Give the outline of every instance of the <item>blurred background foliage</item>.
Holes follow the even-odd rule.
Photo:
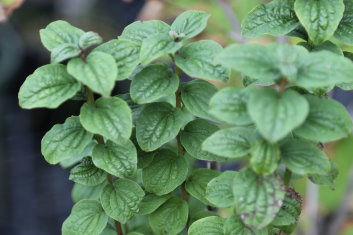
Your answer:
[[[76,102],[68,102],[56,110],[47,110],[43,109],[30,111],[20,110],[17,103],[17,94],[19,87],[28,75],[32,73],[36,68],[49,62],[49,54],[41,44],[38,31],[54,20],[63,19],[87,31],[96,31],[107,41],[117,37],[126,25],[136,20],[159,19],[170,23],[178,14],[188,9],[197,9],[207,11],[212,15],[207,30],[196,39],[212,39],[225,46],[231,43],[245,43],[239,32],[239,23],[257,4],[270,1],[257,0],[106,0],[0,0],[0,200],[0,234],[9,235],[50,235],[60,234],[60,228],[63,221],[67,216],[73,203],[70,194],[72,183],[68,181],[68,169],[64,170],[57,166],[53,167],[45,162],[40,153],[40,141],[45,132],[55,123],[63,122],[68,115],[78,115],[80,105]],[[319,188],[305,179],[300,178],[293,183],[304,199],[302,216],[297,234],[316,235],[331,235],[332,227],[338,226],[341,235],[353,235],[353,136],[325,146],[326,153],[336,163],[340,173],[335,182],[334,188],[324,187]],[[336,89],[328,95],[342,102],[353,115],[353,92]],[[246,40],[247,43],[258,43],[267,44],[275,41],[282,42],[299,43],[299,38],[276,38],[269,36],[258,39]],[[227,86],[242,86],[241,76],[234,72],[230,82],[214,84],[220,88]],[[119,82],[117,93],[128,92],[128,82]],[[231,169],[238,166],[242,163],[230,162],[222,165],[222,169]],[[353,51],[353,48],[342,45],[344,51]],[[193,206],[197,208],[199,206],[196,201]],[[230,211],[222,211],[226,216]]]

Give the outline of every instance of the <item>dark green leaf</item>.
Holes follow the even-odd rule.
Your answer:
[[[234,171],[225,171],[220,175],[215,178],[214,178],[207,184],[206,195],[206,199],[211,203],[217,206],[218,207],[228,207],[233,205],[234,203],[234,199],[232,190],[233,182],[234,178],[236,177],[238,173]]]
[[[318,175],[312,174],[314,175],[309,175],[309,179],[314,183],[318,185],[323,185],[328,186],[332,189],[334,189],[334,182],[336,178],[337,178],[339,173],[337,165],[334,162],[330,161],[330,170],[328,174],[326,175]]]
[[[345,9],[343,15],[343,17],[338,26],[337,30],[336,30],[334,35],[337,39],[346,44],[353,45],[353,27],[352,23],[353,13],[353,2],[350,0],[344,0]]]
[[[103,182],[102,184],[94,186],[88,186],[80,184],[75,183],[72,190],[72,194],[71,194],[73,202],[77,203],[78,202],[84,199],[99,200],[100,195],[102,190],[106,184],[106,182]]]
[[[94,186],[100,184],[106,180],[107,178],[107,174],[102,170],[96,167],[95,166],[90,158],[84,158],[80,164],[71,169],[69,179],[77,183],[89,186]]]
[[[156,196],[158,195],[151,194],[147,194],[142,200],[140,204],[139,205],[139,210],[138,214],[144,215],[149,214],[150,214],[156,210],[171,197],[170,195]]]
[[[280,161],[280,149],[278,145],[269,143],[267,141],[263,140],[258,140],[251,150],[251,157],[250,164],[252,168],[256,173],[265,175],[270,174],[271,174],[278,168]]]
[[[339,46],[335,44],[330,41],[326,41],[322,44],[318,45],[309,44],[308,42],[301,42],[297,44],[304,47],[309,51],[312,52],[326,51],[329,51],[338,55],[342,56],[343,54],[342,50]]]

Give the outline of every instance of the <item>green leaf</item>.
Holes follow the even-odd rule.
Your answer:
[[[293,90],[288,90],[281,94],[277,92],[274,88],[257,88],[252,91],[248,104],[248,109],[250,116],[253,120],[258,130],[267,141],[271,142],[275,142],[285,137],[294,129],[302,124],[307,116],[309,111],[309,105],[305,98]]]
[[[314,174],[323,175],[328,174],[330,170],[330,163],[327,157],[316,145],[311,142],[299,139],[290,139],[284,143],[281,147],[281,156],[283,161],[287,167],[293,172],[300,175]]]
[[[230,78],[230,70],[218,64],[214,63],[214,59],[216,55],[222,51],[222,47],[217,43],[213,41],[209,40],[202,40],[200,41],[191,43],[182,48],[176,56],[175,59],[176,65],[184,71],[188,75],[192,77],[199,78],[215,80],[226,81]]]
[[[220,172],[213,170],[202,168],[200,168],[193,171],[187,180],[185,184],[185,188],[188,193],[202,202],[207,205],[210,205],[210,203],[206,198],[206,191],[207,185],[211,180],[220,175]]]
[[[211,235],[224,235],[223,230],[224,223],[224,219],[220,217],[216,216],[211,216],[196,221],[190,226],[188,231],[188,235],[206,235],[204,234]]]
[[[265,175],[272,174],[278,167],[280,163],[280,149],[278,145],[269,143],[267,141],[263,140],[258,140],[251,150],[251,157],[250,164],[252,168],[256,173]]]
[[[310,95],[306,95],[305,97],[309,103],[310,109],[309,114],[304,124],[294,131],[294,133],[302,138],[318,142],[330,142],[348,136],[352,131],[353,126],[352,121],[349,114],[346,110],[344,106],[336,101],[326,97],[322,98]]]
[[[267,34],[275,36],[279,36],[287,34],[299,26],[299,22],[294,11],[294,0],[275,0],[268,3],[259,5],[249,13],[242,23],[242,35],[246,38],[257,38],[263,35],[263,34]]]
[[[92,151],[96,144],[96,141],[94,140],[92,140],[85,148],[82,152],[74,157],[60,161],[60,166],[65,169],[71,167],[79,162],[85,157],[91,156],[92,155]]]
[[[44,29],[40,29],[40,37],[43,44],[49,51],[51,51],[55,48],[61,45],[66,43],[75,44],[77,45],[81,36],[84,34],[84,31],[73,26],[67,22],[65,21],[59,20],[51,23]]]
[[[212,116],[208,112],[209,106],[209,102],[211,98],[217,91],[216,87],[210,83],[200,80],[197,80],[186,83],[184,83],[181,88],[181,95],[182,101],[186,108],[194,115],[203,118],[213,120]]]
[[[337,165],[334,162],[330,161],[330,170],[328,174],[326,175],[318,175],[312,174],[314,175],[309,175],[309,178],[314,184],[328,186],[332,189],[334,189],[335,188],[334,183],[335,179],[338,177],[339,173]]]
[[[333,35],[339,24],[343,16],[344,9],[344,5],[343,0],[319,0],[321,1],[313,0],[296,0],[294,7],[296,13],[301,23],[307,31],[311,40],[316,44],[320,44],[329,39]]]
[[[172,196],[168,195],[159,196],[152,194],[147,194],[142,200],[140,204],[139,205],[139,210],[138,214],[145,215],[150,214],[156,210],[170,198]]]
[[[119,39],[124,39],[132,41],[137,43],[141,45],[144,40],[149,37],[160,33],[168,34],[170,30],[170,26],[167,24],[159,20],[151,20],[149,21],[137,21],[127,26],[123,31],[121,36],[119,36]]]
[[[149,64],[149,63],[158,58],[169,54],[173,54],[177,51],[182,47],[182,43],[180,42],[175,42],[171,36],[167,34],[162,33],[160,34],[153,35],[147,38],[142,42],[140,54],[140,60],[143,65]]]
[[[219,129],[218,127],[212,124],[205,120],[201,119],[196,119],[187,124],[184,128],[180,133],[180,139],[181,143],[187,152],[193,157],[200,160],[217,161],[221,161],[226,160],[223,158],[202,150],[202,144],[204,140]]]
[[[135,147],[131,141],[127,139],[127,141],[119,144],[109,141],[105,144],[97,144],[93,150],[92,154],[92,158],[93,162],[96,166],[113,175],[122,178],[133,175],[137,169],[137,152]]]
[[[104,182],[102,184],[94,186],[88,186],[80,184],[75,183],[72,190],[71,196],[74,203],[76,203],[84,199],[99,200],[101,192],[103,188],[103,187],[108,183]]]
[[[62,226],[62,235],[80,235],[84,234],[91,235],[96,235],[101,233],[104,229],[108,221],[108,216],[104,212],[99,202],[95,200],[81,200],[80,202],[76,203],[72,209],[70,216],[65,220]]]
[[[175,93],[179,86],[179,78],[172,72],[170,68],[164,65],[158,64],[154,64],[145,67],[139,72],[135,75],[132,81],[130,89],[130,93],[131,97],[135,102],[139,104],[150,103],[155,101],[161,98]]]
[[[138,168],[141,169],[146,167],[153,161],[154,157],[157,152],[145,152],[139,149],[138,150]]]
[[[111,55],[98,51],[94,51],[89,54],[84,61],[80,58],[71,59],[68,64],[67,69],[69,73],[79,81],[86,85],[94,91],[106,97],[110,96],[110,94],[114,86],[115,82],[118,72],[117,66],[114,59]]]
[[[81,86],[73,77],[68,74],[66,70],[66,66],[58,64],[53,65],[46,65],[39,68],[31,75],[27,77],[26,81],[22,85],[18,94],[19,104],[21,108],[28,109],[45,107],[48,108],[56,108],[60,105],[67,100],[71,98],[80,90]]]
[[[173,152],[167,149],[163,149],[157,152],[152,162],[147,167],[142,169],[142,182],[146,190],[157,195],[163,195],[167,194],[171,192],[180,185],[184,182],[188,174],[188,163],[185,157],[179,156]]]
[[[54,48],[51,53],[51,63],[59,63],[71,58],[79,56],[81,54],[81,50],[75,44],[65,43],[66,44],[62,44]]]
[[[80,116],[80,120],[84,128],[92,133],[99,134],[110,140],[111,140],[117,143],[123,142],[129,138],[131,134],[132,130],[132,117],[131,110],[125,101],[117,97],[105,98],[101,97],[94,103],[86,103],[81,107]]]
[[[268,229],[266,228],[259,230],[253,230],[247,227],[241,220],[238,216],[234,215],[225,220],[224,227],[224,234],[222,235],[269,235]]]
[[[174,139],[178,134],[180,129],[185,123],[186,114],[179,109],[178,108],[174,108],[170,105],[166,103],[151,103],[153,104],[146,105],[140,114],[136,122],[136,135],[138,143],[142,150],[147,151],[151,151],[155,150],[164,144]]]
[[[89,186],[93,186],[98,185],[105,181],[107,178],[107,174],[102,170],[96,167],[95,166],[90,158],[84,158],[80,164],[71,169],[69,179],[77,183]]]
[[[243,89],[232,87],[227,87],[217,92],[211,99],[209,107],[209,113],[218,119],[232,125],[240,125],[238,126],[248,125],[252,123],[252,121],[248,113],[247,108],[247,104],[249,97],[249,89]]]
[[[237,213],[244,223],[244,224],[253,229],[259,230],[265,227],[272,222],[282,205],[283,200],[285,196],[284,186],[279,176],[275,175],[262,176],[256,174],[250,169],[246,169],[239,172],[239,173],[233,182],[233,193],[235,200],[235,205],[237,209]]]
[[[250,153],[250,148],[254,141],[253,132],[251,129],[242,127],[237,127],[233,128],[229,128],[220,130],[216,132],[209,137],[203,142],[202,147],[203,150],[223,157],[230,158],[238,158],[243,157]]]
[[[225,171],[220,175],[214,178],[207,184],[206,193],[206,199],[211,203],[217,206],[218,207],[228,207],[233,205],[234,203],[234,199],[232,189],[233,181],[235,177],[236,177],[238,173],[234,171]]]
[[[188,215],[188,206],[187,202],[181,199],[176,197],[172,197],[167,201],[160,207],[149,216],[149,223],[152,229],[156,235],[174,235],[179,234],[183,230],[187,223]]]
[[[104,41],[103,40],[97,33],[91,31],[89,32],[85,32],[80,38],[78,43],[80,48],[85,49],[86,49],[92,46],[100,44]]]
[[[101,200],[102,206],[107,215],[123,224],[125,224],[135,214],[139,211],[138,205],[142,200],[145,194],[141,187],[136,183],[130,180],[124,179],[119,179],[110,184],[106,185],[103,190],[101,194]]]
[[[140,45],[136,42],[125,40],[118,40],[114,39],[101,45],[94,49],[94,51],[98,51],[103,52],[109,54],[114,58],[118,68],[118,75],[116,80],[123,80],[129,77],[135,70],[139,63],[140,49]]]
[[[319,45],[314,45],[307,42],[301,42],[297,44],[304,47],[309,51],[312,52],[326,51],[329,51],[338,55],[342,56],[343,54],[342,50],[339,46],[335,44],[330,41],[325,41],[325,42]]]
[[[351,22],[353,15],[353,2],[349,0],[344,0],[345,9],[343,14],[343,18],[341,20],[336,30],[334,35],[337,39],[346,44],[353,45],[353,27]]]
[[[206,28],[208,19],[211,15],[202,11],[193,10],[189,10],[184,12],[177,17],[174,21],[171,26],[171,30],[177,34],[182,39],[188,39],[193,37],[197,35],[203,31]]]
[[[67,118],[64,124],[57,124],[52,127],[44,136],[41,143],[41,151],[46,161],[51,164],[56,164],[63,160],[76,156],[82,153],[86,146],[91,142],[93,135],[85,130],[81,125],[78,117],[74,117]]]

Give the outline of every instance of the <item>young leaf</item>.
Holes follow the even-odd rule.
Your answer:
[[[338,26],[337,30],[336,30],[334,35],[337,39],[346,44],[353,45],[353,27],[351,23],[351,22],[353,15],[353,2],[349,0],[344,0],[345,9],[343,15],[343,17]]]
[[[97,144],[93,150],[92,154],[92,158],[93,162],[96,166],[113,175],[122,178],[133,175],[137,169],[137,152],[135,147],[131,141],[127,139],[127,141],[119,144],[109,141],[105,144]]]
[[[242,23],[242,35],[246,38],[256,38],[266,34],[277,36],[285,35],[293,30],[299,26],[299,22],[294,11],[294,0],[275,0],[268,3],[259,5],[249,13]]]
[[[307,116],[309,111],[309,105],[305,98],[292,90],[288,90],[281,94],[272,88],[259,88],[252,91],[248,105],[248,111],[256,126],[264,138],[270,142],[275,142],[285,137],[294,129],[302,124]]]
[[[157,152],[152,162],[147,167],[142,169],[142,182],[146,190],[157,195],[164,195],[169,193],[184,182],[187,176],[188,172],[188,165],[187,161],[185,157],[176,155],[175,153],[169,150],[164,149]]]
[[[181,88],[181,95],[182,101],[186,108],[194,115],[203,118],[212,120],[212,116],[208,112],[208,105],[211,98],[217,91],[216,87],[210,83],[200,80],[195,80],[195,81],[184,83]]]
[[[73,77],[68,74],[66,70],[66,66],[58,64],[53,65],[46,65],[39,68],[31,75],[30,75],[22,85],[18,94],[19,104],[21,108],[28,109],[45,107],[48,108],[56,108],[60,105],[67,100],[71,98],[80,90],[81,86]]]
[[[336,178],[337,178],[339,173],[337,165],[334,162],[330,161],[330,170],[328,174],[326,175],[321,175],[313,174],[308,177],[314,184],[321,185],[329,186],[332,189],[334,189],[334,182]]]
[[[193,37],[197,35],[203,31],[206,28],[208,19],[210,16],[210,14],[200,11],[194,10],[190,10],[184,12],[177,17],[174,21],[171,26],[171,30],[181,37],[183,39],[188,39]]]
[[[65,220],[62,226],[62,235],[77,235],[81,234],[92,235],[100,234],[104,229],[108,221],[108,216],[104,212],[99,201],[93,200],[81,200],[80,202],[76,203],[72,209],[70,216]]]
[[[244,224],[253,229],[259,230],[265,227],[272,222],[282,205],[285,194],[284,187],[280,178],[276,175],[261,176],[256,174],[250,169],[246,169],[239,172],[239,173],[233,182],[233,193],[235,201],[236,211],[244,223]]]
[[[161,98],[175,93],[179,86],[179,78],[172,72],[170,68],[164,65],[157,64],[147,66],[135,75],[132,81],[130,89],[130,93],[131,97],[135,102],[139,104],[150,103],[155,101]]]
[[[100,201],[101,199],[102,206],[107,215],[123,224],[125,224],[132,216],[138,212],[138,205],[142,200],[145,194],[141,187],[135,182],[130,180],[124,179],[119,179],[110,184],[106,185],[102,191]]]
[[[131,110],[125,101],[117,97],[105,98],[101,97],[94,103],[86,103],[81,107],[80,116],[80,120],[84,128],[89,131],[93,133],[102,135],[104,137],[117,143],[123,142],[129,138],[131,134],[132,130],[132,119]]]
[[[104,183],[94,186],[88,186],[80,184],[75,183],[73,187],[71,195],[72,197],[73,202],[76,203],[84,199],[97,200],[99,200],[101,192],[104,187],[107,183],[108,182],[102,182]]]
[[[241,127],[236,127],[234,128],[229,128],[220,130],[216,132],[209,137],[204,141],[202,145],[202,149],[209,152],[223,157],[230,158],[238,158],[243,157],[250,153],[250,148],[254,141],[253,131],[247,128]]]
[[[336,101],[328,98],[320,98],[315,96],[309,95],[304,96],[308,100],[310,107],[309,114],[304,124],[294,131],[294,133],[302,138],[318,142],[330,142],[348,136],[352,131],[353,125],[349,114],[346,110],[344,106]]]
[[[156,210],[163,204],[171,197],[171,195],[167,195],[159,196],[152,194],[147,194],[142,200],[140,204],[139,205],[139,210],[138,214],[143,215],[151,214],[152,213]]]
[[[232,189],[233,181],[236,176],[237,176],[238,172],[232,171],[225,171],[220,175],[214,178],[207,184],[206,193],[206,198],[209,202],[218,207],[228,207],[233,205],[234,203],[234,199]]]
[[[91,32],[87,32],[82,35],[79,40],[79,47],[83,49],[86,49],[92,46],[97,45],[103,42],[103,40],[97,33],[90,31]]]
[[[91,141],[93,136],[92,134],[88,132],[82,127],[78,117],[71,117],[67,118],[64,124],[57,124],[52,127],[44,136],[41,143],[41,151],[46,161],[51,164],[56,164],[63,160],[79,155]]]
[[[329,173],[330,169],[330,163],[326,155],[316,146],[311,142],[299,139],[290,139],[284,143],[281,147],[281,156],[283,161],[288,168],[293,172],[300,175],[315,174],[321,175],[325,175]]]
[[[44,29],[40,29],[40,37],[43,44],[49,51],[51,51],[55,48],[63,44],[68,43],[77,45],[81,36],[84,34],[84,31],[73,26],[67,22],[65,21],[59,20],[51,23]]]
[[[90,158],[84,158],[80,164],[71,169],[69,179],[77,183],[89,186],[93,186],[98,185],[105,181],[107,178],[107,173],[102,170],[96,167],[95,166]]]
[[[183,230],[187,223],[188,215],[188,206],[187,202],[181,199],[176,197],[172,197],[167,201],[160,207],[149,216],[149,223],[151,227],[155,234],[163,234],[174,235],[178,234]]]
[[[225,220],[224,227],[224,234],[222,235],[269,235],[268,229],[266,228],[264,228],[260,230],[253,230],[247,227],[238,216],[234,215]]]
[[[211,216],[196,221],[190,226],[188,231],[188,235],[206,235],[204,234],[213,235],[224,235],[223,230],[224,223],[224,219],[220,217],[216,216]]]
[[[337,28],[343,16],[344,9],[344,5],[343,0],[319,0],[321,1],[313,0],[296,0],[294,7],[296,13],[301,23],[307,31],[311,40],[316,44],[321,44],[332,36]]]
[[[220,175],[220,172],[213,170],[202,168],[200,168],[193,171],[187,180],[185,184],[185,188],[188,193],[192,196],[199,200],[203,203],[210,206],[210,202],[206,199],[206,189],[207,185],[211,180]]]
[[[280,161],[280,149],[278,145],[269,143],[264,140],[260,140],[252,147],[251,152],[251,157],[250,164],[252,168],[256,173],[266,175],[271,174],[278,168]]]
[[[81,50],[75,44],[65,43],[66,44],[62,44],[54,48],[51,53],[51,63],[59,63],[71,58],[79,56],[81,54]]]
[[[230,70],[218,64],[214,63],[214,59],[216,55],[222,51],[222,47],[217,43],[213,41],[209,40],[202,40],[200,41],[191,43],[182,48],[176,56],[175,59],[176,65],[184,71],[188,75],[192,77],[199,78],[207,79],[224,81],[224,82],[228,80],[230,76]]]
[[[67,68],[68,72],[79,81],[86,85],[94,91],[106,97],[110,96],[110,94],[114,86],[118,71],[114,58],[110,55],[102,52],[94,51],[88,55],[84,61],[80,58],[76,58],[69,61]]]

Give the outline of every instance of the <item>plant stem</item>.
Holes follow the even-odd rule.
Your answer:
[[[292,174],[292,172],[287,168],[286,168],[284,176],[284,182],[285,186],[289,186],[291,180]]]

